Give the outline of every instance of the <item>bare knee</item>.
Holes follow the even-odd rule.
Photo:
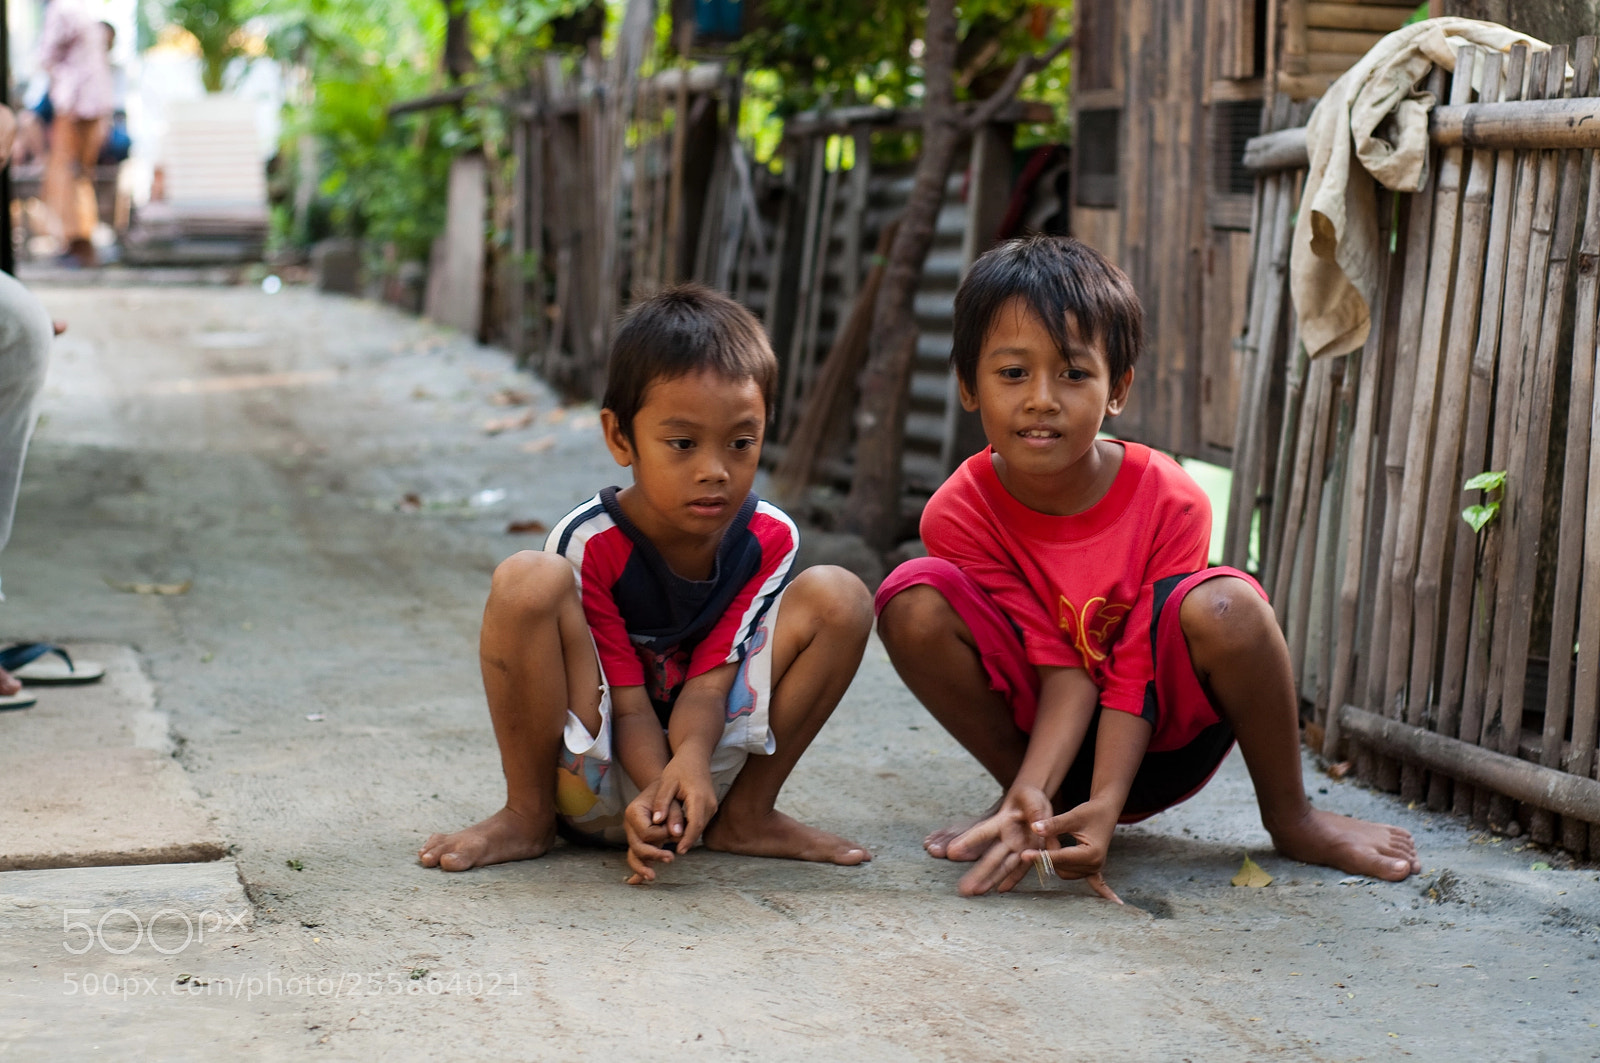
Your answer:
[[[896,594],[884,604],[878,618],[879,636],[892,655],[901,652],[913,652],[933,645],[964,629],[963,624],[945,597],[933,587],[925,584],[909,587]]]
[[[1238,653],[1259,652],[1274,641],[1281,642],[1282,636],[1270,606],[1249,583],[1236,577],[1219,576],[1204,582],[1188,593],[1181,604],[1180,619],[1185,638],[1196,660]]]
[[[785,592],[785,605],[798,604],[823,625],[858,638],[864,642],[872,626],[872,607],[871,594],[859,578],[844,568],[830,565],[821,565],[805,569],[795,577]]]
[[[505,611],[529,618],[553,614],[569,595],[576,595],[577,584],[571,563],[561,555],[540,551],[524,550],[509,557],[496,566],[491,585],[489,607],[490,611]]]

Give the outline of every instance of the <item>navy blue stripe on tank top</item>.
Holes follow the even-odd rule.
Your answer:
[[[600,504],[633,545],[633,551],[615,584],[609,589],[634,644],[659,654],[671,650],[691,650],[722,618],[740,591],[761,570],[762,545],[749,527],[759,499],[753,491],[747,496],[718,546],[710,580],[689,580],[672,571],[654,544],[630,521],[617,500],[618,489],[610,486],[599,493]]]
[[[556,552],[563,556],[568,556],[568,550],[572,537],[577,529],[581,528],[590,520],[606,511],[602,504],[598,504],[570,516],[558,543]]]

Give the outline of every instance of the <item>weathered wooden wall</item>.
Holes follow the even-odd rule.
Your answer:
[[[1176,453],[1229,464],[1239,395],[1240,352],[1250,280],[1251,179],[1239,164],[1244,140],[1262,130],[1269,84],[1297,101],[1316,96],[1385,34],[1399,27],[1416,9],[1398,0],[1080,0],[1076,5],[1073,108],[1075,123],[1073,234],[1106,253],[1128,272],[1145,305],[1148,343],[1127,412],[1107,430]]]

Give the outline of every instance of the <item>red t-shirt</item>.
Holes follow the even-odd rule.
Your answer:
[[[1147,689],[1155,677],[1151,625],[1156,581],[1207,568],[1211,525],[1209,498],[1173,459],[1138,443],[1123,443],[1125,457],[1107,495],[1086,511],[1068,516],[1045,515],[1022,504],[1002,485],[988,449],[967,460],[931,498],[921,520],[921,535],[930,555],[952,561],[972,576],[1019,629],[1029,664],[1085,669],[1098,687],[1104,708],[1145,716]],[[1156,719],[1150,749],[1166,749],[1164,724],[1180,722]]]

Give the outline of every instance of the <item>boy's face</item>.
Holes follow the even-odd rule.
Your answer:
[[[1009,474],[1041,484],[1057,483],[1064,488],[1076,487],[1075,478],[1087,474],[1084,461],[1093,454],[1095,440],[1105,418],[1122,412],[1133,375],[1131,368],[1113,382],[1102,341],[1085,341],[1069,316],[1067,332],[1070,350],[1059,351],[1048,330],[1023,300],[1017,297],[998,311],[983,344],[976,367],[975,390],[959,385],[963,407],[980,414],[984,432]]]
[[[622,492],[621,500],[630,518],[654,542],[719,539],[752,488],[765,426],[765,400],[756,380],[731,381],[712,373],[703,372],[651,382],[633,424],[633,440],[629,440],[613,410],[600,411],[607,444],[618,464],[633,468],[634,485]]]

